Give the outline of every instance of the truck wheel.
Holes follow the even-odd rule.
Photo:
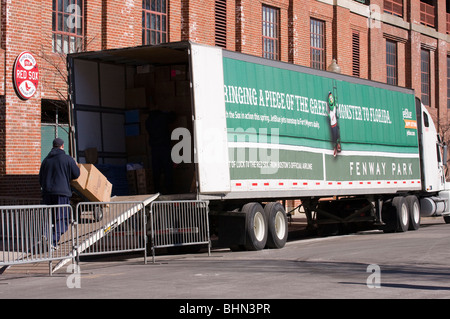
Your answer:
[[[268,227],[267,248],[275,248],[279,249],[285,246],[287,240],[288,230],[287,216],[283,207],[279,202],[271,202],[266,205],[264,209],[268,222]]]
[[[395,208],[397,220],[397,229],[395,229],[399,232],[405,232],[408,230],[409,226],[409,212],[407,203],[405,198],[401,196],[400,196],[393,198],[392,203],[393,207]]]
[[[406,197],[406,200],[409,212],[409,230],[416,230],[420,228],[420,205],[417,197],[413,195]]]
[[[242,210],[246,215],[246,246],[245,244],[247,250],[261,250],[265,247],[267,240],[268,231],[267,220],[266,216],[262,207],[259,203],[249,203],[243,206]]]

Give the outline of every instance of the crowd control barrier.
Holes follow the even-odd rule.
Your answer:
[[[49,262],[49,272],[51,275],[52,261],[70,258],[74,258],[73,251],[74,244],[73,223],[73,208],[69,205],[28,205],[24,206],[0,206],[0,266],[3,270],[12,265],[41,262]]]
[[[152,259],[155,263],[155,248],[181,247],[191,245],[199,245],[206,244],[208,248],[208,255],[210,255],[210,250],[211,246],[209,232],[209,226],[208,215],[209,211],[207,202],[203,201],[156,201],[151,204],[150,214],[151,218],[151,241]]]
[[[107,254],[123,252],[144,251],[144,258],[146,264],[146,228],[145,205],[141,202],[131,202],[119,202],[79,203],[76,208],[77,216],[76,230],[77,248],[77,256]]]
[[[148,203],[136,201],[117,201],[115,202],[92,202],[78,203],[74,209],[69,205],[42,205],[0,206],[0,274],[10,266],[27,263],[49,262],[49,275],[70,261],[77,264],[82,256],[140,251],[144,251],[144,262],[147,263],[147,238],[150,238],[153,259],[155,263],[155,248],[178,247],[207,244],[209,256],[211,246],[209,234],[208,209],[208,203],[203,201],[165,201],[151,202],[149,211]],[[59,261],[53,268],[52,261]],[[147,226],[147,219],[151,221]]]

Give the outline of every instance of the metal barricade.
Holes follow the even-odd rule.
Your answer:
[[[73,211],[70,205],[29,205],[25,206],[0,206],[0,266],[8,266],[27,263],[33,263],[49,261],[49,273],[52,274],[52,261],[69,258],[73,258],[74,236],[72,229],[73,219]]]
[[[152,202],[150,209],[150,214],[146,216],[146,205],[142,202],[119,202],[79,203],[76,207],[75,214],[71,205],[38,205],[16,206],[0,206],[0,267],[8,267],[14,265],[28,263],[49,262],[49,275],[70,260],[78,262],[80,256],[140,251],[144,251],[144,260],[147,264],[147,216],[151,221],[151,246],[153,254],[153,263],[155,259],[155,248],[172,247],[207,244],[210,256],[210,246],[208,214],[208,203],[203,201]],[[52,270],[52,263],[55,259],[60,261]]]
[[[151,245],[153,261],[155,263],[155,248],[178,247],[188,245],[195,245],[208,244],[208,255],[210,255],[210,249],[211,245],[210,240],[208,215],[209,211],[208,206],[208,202],[202,201],[159,201],[151,203],[150,215],[151,219]]]
[[[77,218],[76,227],[77,249],[77,261],[79,261],[79,257],[85,255],[94,255],[136,251],[144,251],[144,259],[146,264],[146,236],[145,231],[146,227],[145,206],[142,202],[103,202],[91,203],[79,203],[76,208]]]

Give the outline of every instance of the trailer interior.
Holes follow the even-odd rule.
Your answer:
[[[167,157],[167,151],[181,141],[185,145],[193,145],[193,134],[191,80],[188,45],[184,42],[177,45],[144,46],[122,49],[82,53],[69,56],[68,62],[74,72],[70,74],[72,86],[71,102],[72,106],[71,119],[72,127],[76,127],[71,137],[71,153],[81,163],[93,163],[108,179],[113,185],[112,195],[132,195],[157,193],[166,194],[194,194],[196,190],[196,178],[193,147],[178,148],[179,154],[184,160],[179,163],[161,164]],[[172,140],[170,135],[175,128],[182,128],[181,133]],[[150,121],[147,129],[146,122],[149,117]],[[155,179],[156,175],[160,176],[160,181]]]

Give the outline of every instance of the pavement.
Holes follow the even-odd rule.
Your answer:
[[[174,312],[188,311],[190,306],[215,306],[214,310],[223,314],[230,302],[242,304],[269,304],[273,310],[290,305],[286,302],[279,304],[273,300],[339,298],[352,299],[450,298],[450,279],[448,246],[450,242],[449,227],[440,219],[422,219],[422,227],[419,231],[385,234],[379,231],[369,231],[351,235],[325,237],[307,236],[304,220],[296,220],[291,226],[291,238],[283,249],[265,250],[253,252],[232,252],[228,249],[220,248],[213,249],[210,257],[204,249],[201,253],[172,255],[162,252],[156,256],[156,262],[152,263],[150,257],[146,265],[142,253],[114,255],[86,258],[81,261],[79,273],[72,273],[72,264],[49,276],[47,267],[43,273],[31,273],[9,272],[0,276],[0,299],[119,299],[153,299],[152,305],[157,307],[164,305]],[[381,265],[381,289],[369,289],[368,280],[371,275],[369,265]],[[191,308],[198,311],[207,311],[207,308]],[[174,301],[176,304],[164,303],[164,299]]]
[[[51,263],[46,262],[32,263],[28,263],[6,267],[0,275],[0,280],[9,276],[41,276],[50,275],[51,271],[50,270],[59,261],[54,261]],[[85,263],[83,267],[87,267],[91,264],[98,264],[101,260],[108,264],[106,268],[112,265],[114,261],[118,261],[120,263],[130,259],[135,259],[144,258],[142,252],[134,254],[113,254],[104,256],[98,255],[89,257],[85,257],[81,259]],[[303,214],[298,214],[289,220],[289,239],[290,241],[311,236],[310,232],[306,228],[307,222]],[[170,259],[172,251],[168,251],[165,249],[158,249],[157,252],[156,259],[160,259],[161,256]],[[215,247],[215,242],[213,237],[212,240],[213,252],[223,251],[227,251],[228,248]],[[53,272],[52,276],[66,273],[66,267]],[[147,259],[148,263],[152,261],[152,256],[148,255]],[[181,255],[174,255],[173,258],[177,258]],[[207,251],[205,247],[202,252]]]

